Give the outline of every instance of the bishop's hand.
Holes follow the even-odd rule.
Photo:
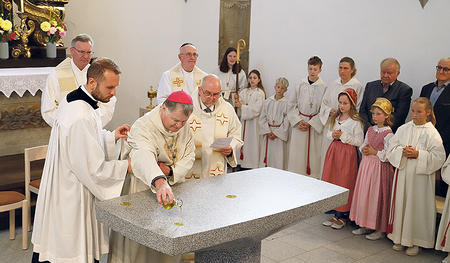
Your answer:
[[[154,183],[155,186],[157,190],[156,194],[158,202],[162,205],[164,204],[165,205],[168,203],[167,198],[168,195],[169,199],[169,203],[172,203],[174,198],[174,196],[171,188],[167,182],[165,178],[158,178]]]

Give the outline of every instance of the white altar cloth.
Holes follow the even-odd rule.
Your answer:
[[[50,72],[55,68],[53,67],[37,67],[35,68],[12,68],[0,69],[0,91],[8,98],[11,96],[12,92],[16,92],[21,98],[25,92],[28,91],[34,96],[38,90],[43,90],[48,76]]]

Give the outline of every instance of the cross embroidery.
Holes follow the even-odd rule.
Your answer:
[[[184,81],[179,79],[179,78],[178,76],[175,80],[174,82],[173,80],[173,84],[175,84],[179,87],[181,87],[181,85]]]
[[[310,106],[311,109],[313,105],[313,104],[311,101]]]
[[[200,129],[201,127],[201,122],[197,122],[197,121],[194,117],[190,123],[190,128],[192,129],[193,133],[196,133],[197,129]]]
[[[216,120],[217,122],[218,120],[223,127],[225,123],[228,122],[228,117],[224,115],[224,114],[222,111],[220,115],[217,115]]]
[[[215,176],[223,174],[223,169],[222,171],[218,165],[213,169],[211,169],[210,174],[210,176]]]

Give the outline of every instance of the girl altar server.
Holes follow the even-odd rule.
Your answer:
[[[339,93],[347,88],[351,88],[356,91],[358,99],[357,101],[356,108],[358,110],[362,100],[364,92],[364,86],[355,78],[356,72],[355,63],[353,59],[349,57],[345,57],[340,60],[338,70],[340,78],[331,83],[328,87],[323,97],[319,115],[321,122],[325,125],[329,117],[338,110],[338,103],[336,99]],[[326,136],[328,131],[326,126],[323,132],[321,156],[321,168],[323,168],[324,161],[325,155],[331,142]]]
[[[242,125],[242,139],[245,145],[241,147],[238,162],[241,168],[247,169],[258,168],[259,166],[259,150],[260,146],[259,135],[259,118],[265,98],[265,93],[259,71],[255,69],[249,73],[248,82],[248,87],[239,92],[239,95],[236,95],[235,100],[236,98],[235,106],[240,109],[240,117]]]
[[[356,109],[357,99],[357,92],[350,88],[339,93],[338,98],[339,106],[336,112],[333,113],[326,124],[330,128],[326,136],[332,141],[326,154],[322,176],[322,180],[349,189],[349,196],[346,204],[326,213],[332,213],[336,216],[327,221],[323,222],[323,226],[330,226],[335,229],[342,229],[345,225],[347,221],[349,212],[352,202],[354,188],[358,171],[357,156],[357,149],[364,141],[364,131],[362,121]]]
[[[299,174],[306,175],[319,179],[321,168],[321,156],[322,134],[324,126],[321,121],[318,114],[320,110],[322,99],[327,87],[319,75],[322,70],[322,62],[319,57],[315,56],[308,59],[308,77],[302,79],[298,85],[294,88],[293,93],[289,99],[289,108],[288,117],[292,127],[292,131],[290,140],[288,170]]]
[[[228,102],[234,105],[234,95],[247,86],[247,81],[246,74],[237,62],[237,50],[233,47],[229,47],[226,51],[220,64],[217,68],[212,71],[212,73],[218,76],[221,81],[222,93],[222,97]],[[236,89],[236,77],[238,80],[238,89]]]
[[[441,218],[435,247],[437,251],[438,249],[446,252],[450,252],[450,234],[449,230],[450,224],[450,191],[448,191],[446,198],[443,212]],[[441,170],[441,176],[444,181],[448,184],[450,184],[450,157],[448,157]],[[441,262],[446,263],[450,263],[450,254]]]
[[[394,110],[390,101],[385,98],[377,98],[371,109],[373,122],[376,124],[368,129],[364,143],[359,147],[364,156],[360,164],[354,192],[353,200],[350,211],[350,219],[358,224],[361,228],[352,231],[353,234],[358,235],[364,234],[372,230],[377,230],[365,237],[370,240],[376,240],[385,236],[389,218],[391,191],[394,172],[393,167],[386,158],[386,154],[389,144],[389,139],[394,135],[390,127],[393,125],[393,117],[392,113]]]
[[[443,164],[446,156],[441,137],[434,126],[435,120],[432,105],[427,98],[419,97],[411,104],[411,113],[412,121],[400,126],[396,133],[390,140],[387,156],[392,165],[396,168],[393,185],[389,223],[387,231],[388,237],[394,242],[393,249],[397,251],[403,251],[407,246],[406,255],[414,256],[419,253],[419,247],[434,248],[435,236],[436,209],[435,202],[435,173]]]
[[[270,97],[264,102],[259,122],[260,126],[260,135],[262,135],[262,143],[261,148],[260,163],[259,167],[272,167],[280,169],[285,169],[287,165],[286,158],[287,160],[287,143],[289,132],[289,122],[287,117],[288,105],[288,99],[284,97],[284,94],[287,90],[289,83],[286,78],[281,77],[276,80],[276,84],[274,87],[276,94]]]

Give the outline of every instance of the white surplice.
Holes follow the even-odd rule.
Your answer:
[[[444,162],[446,157],[441,137],[431,122],[421,125],[416,125],[411,121],[399,127],[399,128],[393,137],[389,140],[389,146],[387,157],[392,165],[396,168],[394,175],[392,194],[391,210],[389,223],[393,222],[393,233],[387,236],[396,244],[400,244],[409,247],[414,245],[426,248],[433,248],[435,243],[435,221],[436,217],[435,194],[435,172],[441,167]],[[418,157],[414,159],[403,156],[402,151],[405,146],[410,146],[419,152]]]
[[[327,89],[326,85],[320,77],[314,84],[309,84],[308,78],[304,78],[300,82],[294,89],[289,100],[289,108],[288,117],[292,127],[289,151],[288,170],[303,175],[307,175],[308,151],[309,147],[309,156],[310,176],[316,178],[320,177],[322,134],[324,126],[320,120],[319,113],[323,97]],[[304,131],[298,129],[300,120],[310,124],[310,130]]]
[[[323,97],[321,106],[319,114],[319,117],[323,125],[325,125],[327,121],[330,114],[329,114],[331,109],[338,109],[338,97],[339,93],[348,88],[351,88],[355,90],[357,94],[357,105],[356,107],[359,112],[359,107],[362,101],[364,93],[364,86],[354,77],[346,83],[342,84],[340,78],[332,82],[328,87]],[[332,141],[327,138],[326,135],[329,130],[326,125],[324,129],[322,141],[321,160],[321,171],[322,173],[324,161],[327,150]]]
[[[450,226],[449,228],[450,220],[450,191],[447,191],[444,208],[442,214],[439,227],[435,248],[437,250],[441,250],[446,252],[450,252]],[[445,183],[450,184],[450,157],[448,157],[441,170],[441,176]],[[445,237],[444,245],[442,243]]]
[[[90,65],[89,63],[82,71],[76,66],[70,58],[68,58],[61,63],[70,63],[70,65],[65,72],[66,76],[73,76],[73,80],[71,81],[72,89],[65,91],[61,91],[60,85],[57,72],[58,65],[56,69],[51,72],[48,76],[46,82],[41,98],[41,111],[42,117],[48,125],[53,126],[54,120],[55,119],[58,106],[64,97],[71,91],[77,89],[81,85],[86,85],[87,71]],[[96,110],[101,117],[103,128],[112,119],[117,98],[113,96],[108,103],[98,103],[99,108]],[[63,85],[68,83],[64,82]]]
[[[289,135],[289,122],[287,117],[288,107],[288,100],[285,96],[277,101],[273,95],[264,102],[259,121],[260,127],[259,131],[262,138],[261,147],[260,162],[259,167],[272,167],[284,170],[287,165],[287,143]],[[272,140],[266,137],[269,133],[273,133],[278,137]]]
[[[51,134],[37,201],[32,240],[34,251],[40,254],[40,261],[75,263],[93,262],[94,257],[100,260],[100,255],[108,252],[108,229],[95,219],[95,201],[113,198],[120,195],[128,166],[128,162],[115,160],[115,134],[102,129],[102,123],[97,111],[84,100],[75,100],[69,103],[64,98],[59,107]],[[83,86],[75,91],[88,93]]]
[[[131,157],[133,174],[128,174],[127,181],[124,186],[122,194],[124,195],[150,189],[155,192],[156,188],[151,184],[154,179],[164,175],[157,163],[159,160],[172,168],[173,174],[168,180],[171,185],[185,181],[185,175],[191,168],[195,158],[195,149],[193,137],[189,127],[188,123],[176,132],[168,131],[164,126],[161,120],[160,113],[161,105],[159,105],[137,120],[132,126],[126,143],[122,153],[124,158]],[[166,263],[171,262],[179,262],[181,256],[169,256],[133,241],[116,232],[112,231],[110,242],[110,252],[108,262],[119,263],[162,262]]]
[[[248,85],[248,84],[245,71],[241,69],[241,70],[238,75],[238,82],[239,86],[237,90],[236,87],[236,74],[233,73],[231,68],[228,72],[225,73],[221,71],[219,66],[212,71],[212,74],[214,74],[219,77],[220,81],[221,81],[222,95],[225,100],[231,103],[231,105],[234,105],[234,96],[231,95],[234,93],[238,93]]]
[[[202,109],[201,102],[197,89],[192,95],[194,110],[189,119],[190,128],[194,136],[196,151],[196,156],[194,164],[192,168],[186,175],[186,180],[203,178],[211,176],[215,176],[227,173],[227,162],[232,167],[236,167],[237,163],[236,161],[239,154],[239,149],[243,144],[241,137],[241,125],[233,107],[227,102],[223,98],[219,98],[215,104],[213,112],[207,113]],[[216,149],[210,147],[216,138],[225,138],[230,136],[234,136],[229,146],[232,146],[232,156],[226,157]]]
[[[260,141],[259,128],[259,118],[265,98],[265,94],[263,90],[259,88],[244,88],[239,94],[239,99],[242,104],[240,110],[242,129],[242,135],[241,137],[244,142],[244,146],[240,149],[241,153],[238,156],[238,163],[244,168],[258,168],[259,166]]]

